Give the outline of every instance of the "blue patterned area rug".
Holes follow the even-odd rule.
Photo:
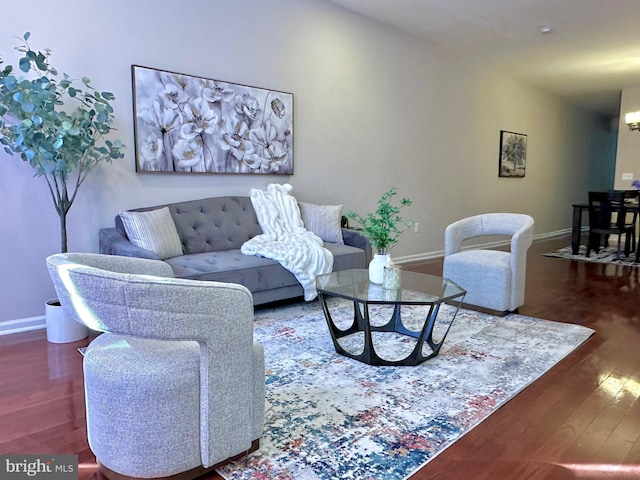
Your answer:
[[[259,450],[217,471],[226,479],[332,480],[339,479],[398,480],[407,478],[534,381],[592,335],[593,331],[585,327],[515,315],[500,318],[466,310],[459,311],[438,356],[415,367],[374,367],[339,355],[335,352],[321,308],[317,302],[312,302],[256,312],[255,334],[265,348],[266,374],[266,401],[265,430]],[[406,350],[415,339],[395,338],[389,333],[380,333],[374,341],[378,350],[390,359]],[[334,319],[343,326],[353,318],[353,306],[337,300],[333,305]],[[403,311],[403,319],[408,323],[424,321],[424,312],[412,307]],[[441,311],[443,319],[451,318],[452,308],[444,305]],[[381,318],[390,313],[377,306]]]
[[[547,253],[543,254],[543,256],[562,258],[579,261],[595,263],[620,265],[636,267],[640,267],[640,264],[635,262],[635,253],[632,253],[629,257],[625,257],[623,252],[619,254],[615,247],[610,247],[602,248],[598,253],[591,251],[589,257],[586,257],[586,246],[580,245],[578,255],[573,255],[571,246],[564,247],[560,249]]]

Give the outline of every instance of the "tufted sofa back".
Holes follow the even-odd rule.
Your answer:
[[[169,208],[182,243],[184,254],[190,254],[201,253],[213,251],[239,249],[244,242],[262,233],[254,210],[249,197],[231,196],[226,196],[161,205],[144,208],[134,209],[130,211],[147,211],[165,207]],[[116,216],[115,220],[117,228],[122,234],[126,235],[120,216]]]

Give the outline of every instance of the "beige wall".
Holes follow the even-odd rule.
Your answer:
[[[619,129],[616,158],[615,189],[629,189],[632,180],[622,178],[626,174],[630,175],[633,179],[640,179],[640,131],[630,131],[626,125],[624,119],[626,113],[631,112],[640,111],[640,86],[637,87],[624,89],[622,92],[620,110]]]
[[[594,151],[588,145],[602,130],[599,120],[559,99],[478,64],[466,64],[421,40],[319,0],[196,0],[178,3],[167,0],[89,2],[62,0],[40,3],[36,11],[26,2],[14,2],[0,30],[0,52],[7,62],[15,62],[13,36],[32,30],[31,46],[53,49],[52,64],[76,77],[89,76],[98,88],[116,93],[117,137],[128,145],[127,157],[101,169],[84,184],[69,217],[69,250],[94,252],[98,249],[97,229],[112,225],[114,215],[122,209],[225,194],[247,194],[250,187],[263,187],[272,182],[291,182],[300,201],[338,204],[363,213],[374,208],[377,198],[392,185],[415,202],[405,213],[423,226],[420,233],[407,233],[392,255],[415,259],[443,249],[443,230],[448,223],[468,215],[492,211],[525,212],[535,217],[537,235],[570,228],[570,202],[582,200],[590,183],[589,168]],[[292,92],[295,106],[295,174],[291,177],[213,175],[193,176],[135,174],[130,69],[133,64]],[[0,233],[0,321],[42,315],[44,301],[55,296],[43,260],[59,248],[57,219],[44,184],[33,177],[29,166],[0,152],[2,170],[0,200],[6,207]],[[497,178],[500,129],[528,134],[528,161],[525,179]]]

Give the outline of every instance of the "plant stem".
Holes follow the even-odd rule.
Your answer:
[[[66,254],[67,250],[67,239],[66,216],[66,212],[59,212],[60,225],[61,243],[61,252]]]

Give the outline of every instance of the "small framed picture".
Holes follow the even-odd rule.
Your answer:
[[[500,130],[500,137],[499,164],[499,177],[504,177],[521,178],[525,177],[527,146],[527,135],[508,131]]]

